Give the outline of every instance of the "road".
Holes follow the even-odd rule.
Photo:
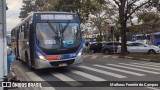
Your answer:
[[[70,66],[66,68],[57,69],[59,68],[53,69],[33,70],[33,71],[26,68],[26,64],[21,62],[22,61],[15,60],[12,66],[13,66],[18,78],[22,81],[43,81],[47,83],[46,85],[48,85],[51,87],[47,88],[41,88],[39,89],[46,90],[95,90],[160,90],[160,87],[99,87],[102,85],[94,85],[94,81],[160,81],[160,63],[149,62],[145,61],[140,61],[127,59],[119,58],[115,56],[111,55],[106,55],[106,56],[99,54],[95,54],[91,55],[85,55],[83,56],[84,60],[83,64]],[[69,86],[71,87],[57,87],[53,85],[52,86],[50,81],[61,81],[56,83],[58,83],[64,85]],[[95,86],[93,87],[88,87],[82,84],[85,84],[85,81],[90,81],[91,86]]]

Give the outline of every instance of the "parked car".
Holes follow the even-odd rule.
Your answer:
[[[146,53],[151,54],[160,53],[160,48],[156,46],[152,45],[148,45],[143,43],[137,42],[131,42],[133,43],[128,43],[127,45],[127,49],[128,53]]]
[[[104,54],[115,53],[119,53],[117,51],[119,46],[121,46],[121,43],[119,42],[106,42],[104,43],[103,43],[102,47],[102,51]]]
[[[97,43],[92,43],[90,46],[90,51],[93,53],[97,52],[101,52],[102,50],[102,43],[101,43],[95,42]]]

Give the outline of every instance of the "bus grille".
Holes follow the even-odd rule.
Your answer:
[[[71,59],[71,60],[59,61],[51,62],[49,63],[53,66],[59,66],[59,64],[67,63],[65,64],[69,65],[72,64],[75,60],[76,59]]]

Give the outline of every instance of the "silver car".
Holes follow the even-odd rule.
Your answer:
[[[160,53],[160,48],[156,46],[151,45],[153,46],[151,46],[143,43],[137,42],[131,42],[133,43],[128,43],[127,45],[127,49],[128,53],[144,53],[153,54]]]

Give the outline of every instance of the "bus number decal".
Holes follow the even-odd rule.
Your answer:
[[[46,40],[45,39],[44,44],[56,44],[56,41],[54,40]]]

